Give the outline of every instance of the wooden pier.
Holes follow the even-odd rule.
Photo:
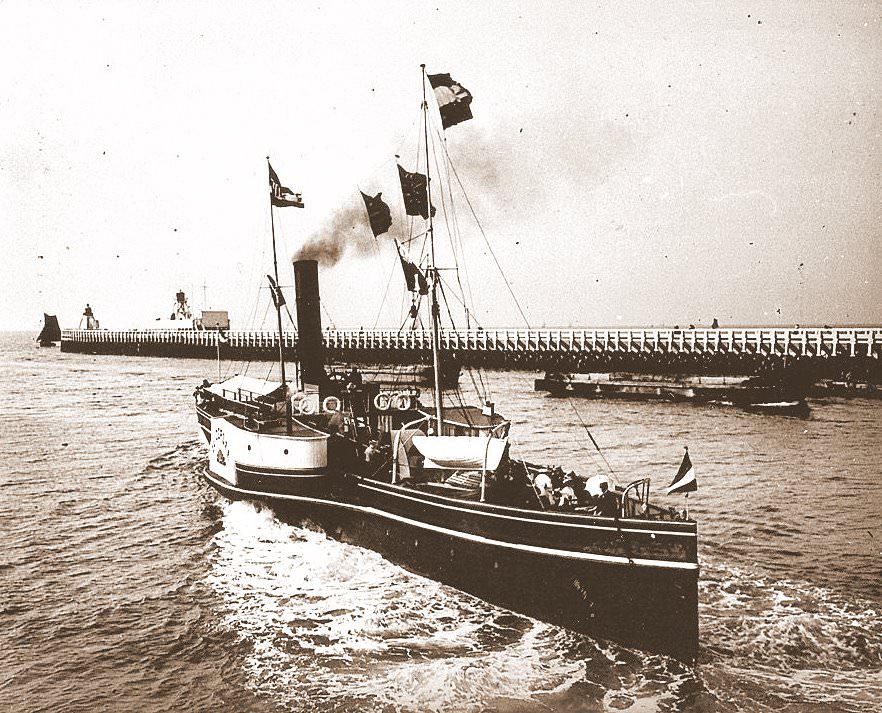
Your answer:
[[[440,337],[442,350],[465,366],[573,371],[642,371],[648,373],[745,374],[767,366],[807,364],[818,378],[836,378],[845,373],[855,373],[878,383],[882,374],[882,327],[825,328],[633,329],[530,329],[444,330]],[[223,360],[274,359],[278,354],[278,335],[272,331],[154,330],[92,330],[64,330],[60,349],[65,352],[174,357],[215,358],[219,350]],[[431,353],[430,331],[352,330],[324,330],[324,342],[329,358],[336,361],[402,364],[429,362]],[[283,334],[285,355],[297,358],[297,333],[293,329]]]

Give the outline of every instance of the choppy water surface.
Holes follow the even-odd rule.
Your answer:
[[[688,443],[700,486],[687,503],[700,524],[702,661],[693,670],[669,659],[607,645],[493,607],[462,593],[408,573],[367,550],[333,541],[313,527],[284,525],[268,510],[221,499],[195,476],[203,457],[192,412],[192,388],[217,370],[213,362],[75,355],[34,347],[30,335],[0,335],[0,379],[3,389],[0,502],[0,710],[473,711],[862,711],[882,709],[882,465],[882,401],[815,401],[809,419],[762,416],[725,408],[552,399],[532,392],[532,373],[491,373],[499,410],[515,419],[514,446],[521,454],[585,471],[605,469],[584,431],[588,426],[621,481],[652,475],[654,499],[682,505],[683,500],[662,495]]]

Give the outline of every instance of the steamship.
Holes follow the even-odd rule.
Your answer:
[[[196,415],[209,454],[203,478],[224,497],[264,502],[288,522],[312,521],[340,540],[373,549],[403,567],[519,613],[598,638],[692,662],[698,657],[697,524],[683,511],[651,503],[649,478],[618,485],[611,475],[583,476],[519,458],[510,451],[510,423],[487,397],[468,406],[461,393],[444,392],[439,376],[444,356],[439,344],[442,280],[434,259],[434,226],[428,163],[423,174],[398,169],[407,214],[423,216],[429,249],[418,262],[410,260],[396,240],[397,255],[413,299],[412,316],[426,305],[433,338],[433,386],[430,400],[416,387],[391,388],[367,379],[354,368],[342,376],[327,372],[323,351],[317,262],[307,259],[294,261],[299,368],[296,379],[288,380],[280,351],[280,381],[268,382],[240,375],[212,384],[206,380],[196,390]],[[439,100],[443,130],[452,125],[442,102],[465,91],[447,75],[426,75],[422,75]],[[270,207],[302,206],[301,197],[283,186],[270,165]],[[374,236],[389,230],[388,211],[363,194]],[[280,332],[285,298],[278,286],[278,270],[274,259],[275,276],[268,276]],[[428,127],[427,102],[422,103],[423,126]]]

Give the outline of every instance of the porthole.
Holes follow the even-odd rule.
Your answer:
[[[283,450],[284,455],[288,455],[289,452],[288,449],[284,449],[284,452]]]

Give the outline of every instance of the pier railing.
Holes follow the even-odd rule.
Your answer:
[[[711,329],[523,329],[443,330],[440,336],[441,348],[448,351],[483,351],[593,353],[632,353],[713,354],[717,353],[798,357],[860,356],[879,357],[882,353],[882,328],[810,328],[788,329],[765,328]],[[431,350],[431,336],[428,330],[400,332],[393,330],[325,330],[325,344],[329,349],[382,350]]]
[[[466,354],[551,355],[565,356],[642,355],[650,359],[655,355],[707,355],[828,358],[833,357],[882,357],[882,327],[839,328],[621,329],[501,329],[443,330],[440,336],[441,348],[446,351]],[[187,356],[193,351],[216,350],[219,340],[221,348],[239,351],[278,349],[278,334],[273,331],[232,331],[155,329],[151,330],[64,330],[62,336],[63,351],[107,351],[111,353],[162,353]],[[392,356],[396,353],[431,352],[431,336],[428,330],[413,331],[346,329],[324,331],[324,346],[333,354],[342,355],[348,353]],[[284,347],[296,351],[297,333],[292,329],[284,333]]]

